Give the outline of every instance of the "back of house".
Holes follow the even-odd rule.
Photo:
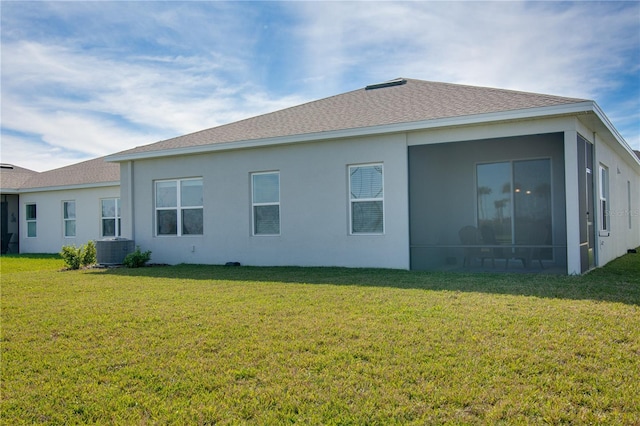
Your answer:
[[[81,245],[90,240],[126,239],[152,252],[152,262],[175,264],[179,263],[371,267],[424,270],[517,271],[570,274],[583,273],[640,246],[640,161],[594,101],[533,93],[399,78],[312,102],[139,147],[43,173],[6,165],[1,170],[3,252],[42,253],[58,252],[63,245]]]
[[[123,234],[152,252],[155,262],[224,264],[231,261],[252,265],[342,266],[442,270],[518,270],[577,274],[606,263],[640,244],[640,225],[637,210],[640,187],[640,162],[597,105],[591,100],[406,79],[396,79],[309,103],[117,153],[106,159],[121,163]]]

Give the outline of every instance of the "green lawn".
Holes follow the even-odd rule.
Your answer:
[[[63,271],[64,263],[55,256],[6,256],[0,257],[2,373],[0,404],[2,424],[291,424],[576,424],[640,424],[640,254],[630,254],[581,278],[520,274],[455,274],[343,268],[263,268],[184,265],[135,269]]]

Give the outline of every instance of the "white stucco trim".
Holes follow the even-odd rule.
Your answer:
[[[21,191],[17,189],[11,188],[4,188],[0,187],[0,194],[8,194],[6,195],[12,194],[10,195],[20,194]]]
[[[635,154],[633,150],[613,125],[599,106],[594,103],[593,113],[599,119],[591,126],[587,126],[605,142],[608,142],[612,149],[614,149],[620,157],[640,172],[640,160]],[[610,134],[613,138],[609,137]]]
[[[18,192],[22,194],[27,193],[31,193],[53,191],[59,191],[81,189],[103,188],[106,187],[120,186],[120,181],[114,181],[110,182],[91,183],[72,185],[65,185],[46,187],[38,187],[22,189]]]
[[[594,112],[598,117],[602,123],[607,129],[616,139],[617,141],[627,152],[635,161],[637,165],[640,165],[640,159],[635,154],[633,150],[624,139],[608,118],[600,107],[594,102]]]
[[[567,274],[572,275],[577,275],[581,274],[580,240],[579,190],[578,175],[578,162],[576,145],[577,137],[577,132],[574,130],[568,130],[564,132],[565,180],[565,191],[567,246]]]

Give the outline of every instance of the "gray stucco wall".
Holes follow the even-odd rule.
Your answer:
[[[101,187],[77,189],[53,190],[38,192],[28,192],[20,195],[20,253],[58,253],[64,245],[74,245],[79,246],[85,244],[90,240],[97,240],[101,238],[101,199],[119,198],[120,194],[120,186]],[[63,201],[74,201],[76,205],[76,237],[65,237],[63,227]],[[27,237],[27,229],[25,208],[26,204],[37,204],[37,237]]]
[[[347,139],[341,141],[298,144],[135,161],[132,167],[124,162],[122,166],[123,223],[128,215],[134,214],[135,227],[122,226],[142,249],[152,251],[152,261],[171,264],[182,263],[223,264],[231,260],[250,265],[276,265],[378,267],[407,269],[409,265],[407,168],[406,139],[403,134],[377,137]],[[204,191],[204,236],[156,236],[154,230],[154,180],[202,176]],[[384,197],[385,231],[383,235],[349,235],[348,165],[364,163],[384,163]],[[280,200],[281,234],[277,236],[251,236],[251,217],[250,173],[263,171],[280,171]]]
[[[607,217],[609,221],[609,233],[598,233],[599,226],[596,222],[596,244],[598,248],[597,265],[602,266],[614,259],[626,253],[627,250],[637,248],[640,244],[640,175],[635,171],[638,167],[620,157],[610,144],[598,138],[595,145],[595,162],[594,166],[596,177],[596,209],[599,209],[597,195],[600,191],[598,175],[600,165],[609,169],[609,183],[608,187],[609,199],[609,205]],[[597,211],[597,218],[600,218],[600,211]]]

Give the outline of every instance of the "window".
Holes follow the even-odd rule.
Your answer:
[[[484,239],[491,240],[497,244],[551,245],[552,208],[551,197],[551,164],[549,158],[508,162],[502,162],[477,165],[477,207],[478,227]]]
[[[627,183],[627,188],[628,208],[627,212],[628,218],[628,228],[632,230],[632,218],[633,214],[632,207],[631,184],[629,180]]]
[[[26,204],[25,208],[26,210],[27,235],[27,237],[33,238],[37,236],[37,228],[36,224],[37,218],[37,213],[36,204]]]
[[[101,200],[101,233],[103,237],[121,237],[121,223],[120,198],[114,198],[112,199],[105,199]]]
[[[607,167],[600,165],[599,182],[599,191],[600,223],[600,231],[606,234],[610,230],[609,213],[609,172]]]
[[[63,201],[63,221],[64,237],[76,237],[76,206],[75,201]]]
[[[382,234],[384,231],[383,164],[373,164],[371,165],[357,165],[349,166],[350,213],[350,234]]]
[[[280,235],[280,185],[279,172],[262,172],[251,174],[252,184],[252,209],[253,235]]]
[[[155,187],[156,201],[156,234],[160,236],[165,235],[203,235],[203,182],[201,178],[191,179],[157,181]]]

